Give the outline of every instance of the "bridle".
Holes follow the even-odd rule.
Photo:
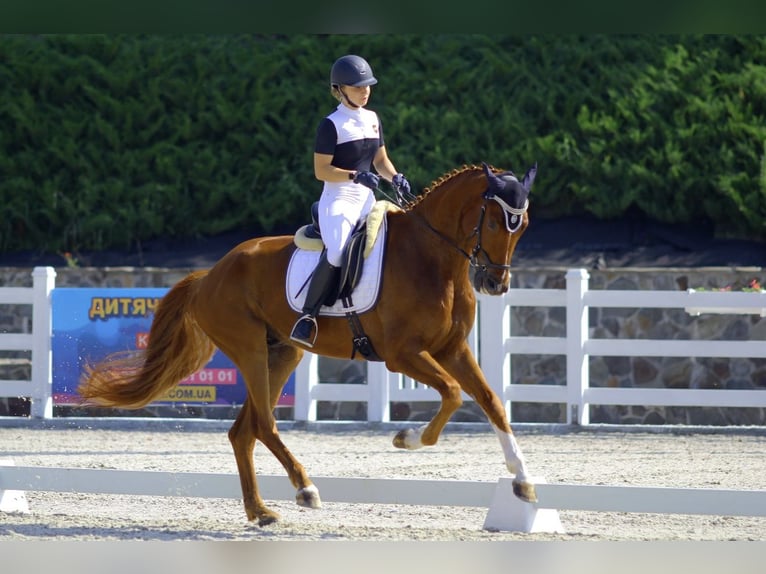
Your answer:
[[[523,215],[527,211],[529,202],[526,198],[523,208],[513,208],[488,189],[483,195],[484,200],[477,225],[469,238],[476,235],[477,239],[477,243],[473,248],[470,255],[466,254],[472,267],[479,270],[484,271],[488,269],[499,269],[508,270],[511,268],[511,264],[499,264],[492,262],[491,258],[482,245],[482,230],[488,202],[490,200],[494,200],[501,206],[505,219],[506,229],[510,235],[519,229],[523,220]],[[482,264],[478,263],[478,255],[482,253],[486,262]]]
[[[523,215],[527,211],[529,203],[527,198],[522,208],[514,208],[505,202],[488,188],[482,196],[484,200],[481,209],[478,221],[469,238],[476,236],[477,241],[470,254],[454,243],[451,239],[435,228],[424,217],[418,217],[429,229],[468,260],[471,267],[480,271],[485,271],[492,269],[510,270],[511,265],[507,263],[500,264],[494,263],[489,255],[482,245],[482,230],[488,202],[493,199],[500,205],[504,212],[506,229],[511,234],[519,229],[523,220]],[[484,263],[479,262],[479,254],[483,254]]]

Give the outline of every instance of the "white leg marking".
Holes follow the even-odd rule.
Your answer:
[[[421,440],[422,434],[426,428],[426,424],[416,429],[407,429],[403,437],[404,447],[409,450],[415,450],[423,447],[424,446]]]
[[[313,483],[311,485],[301,489],[299,489],[296,498],[300,506],[304,506],[300,502],[300,500],[311,501],[315,504],[314,508],[321,508],[321,502],[318,489]]]
[[[318,488],[313,484],[310,485],[300,490],[302,491],[300,492],[307,493],[318,495],[319,493]]]
[[[515,437],[512,433],[507,433],[498,429],[493,427],[497,435],[504,453],[507,469],[520,481],[526,481],[528,475],[524,458],[520,448],[517,443]]]

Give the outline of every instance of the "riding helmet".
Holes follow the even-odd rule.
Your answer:
[[[336,60],[331,69],[330,82],[332,86],[346,85],[354,87],[370,86],[377,83],[377,79],[374,77],[372,69],[369,64],[364,58],[354,55],[345,55]]]

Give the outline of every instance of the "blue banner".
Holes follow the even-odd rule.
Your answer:
[[[54,405],[79,405],[80,398],[76,391],[79,379],[86,363],[93,364],[118,351],[132,351],[146,347],[154,311],[168,288],[55,288],[52,292],[52,381]],[[167,404],[222,405],[229,406],[242,404],[247,396],[244,381],[238,369],[221,351],[217,350],[204,368],[181,382],[153,405]],[[279,405],[293,405],[295,378],[293,373],[284,389]]]

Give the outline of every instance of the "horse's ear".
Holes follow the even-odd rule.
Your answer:
[[[485,197],[490,198],[504,190],[506,185],[505,181],[504,181],[494,173],[486,162],[482,162],[485,175],[488,181],[488,187],[485,193]]]
[[[537,161],[528,171],[527,171],[522,180],[523,185],[529,192],[536,176],[537,170]]]

